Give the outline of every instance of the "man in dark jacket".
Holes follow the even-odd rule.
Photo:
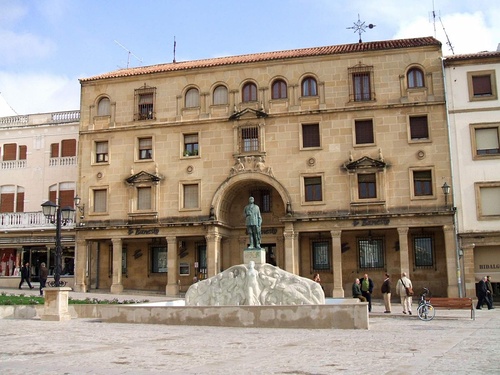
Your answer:
[[[24,281],[26,281],[30,289],[33,289],[33,287],[30,282],[30,273],[29,262],[26,262],[21,269],[21,280],[19,284],[19,289],[21,289],[21,287]]]
[[[40,266],[39,279],[40,277],[40,296],[43,296],[43,288],[45,288],[47,279],[48,277],[48,269],[46,268],[46,264],[42,262]]]
[[[479,281],[478,286],[477,292],[478,302],[476,308],[477,310],[482,309],[482,304],[486,303],[488,307],[488,309],[492,309],[492,305],[491,305],[489,300],[487,297],[488,290],[486,285],[487,277],[485,276]]]
[[[370,313],[372,309],[371,299],[371,296],[373,291],[374,285],[373,281],[369,278],[367,274],[365,274],[363,279],[360,279],[361,288],[362,294],[366,299],[368,303],[368,309]]]

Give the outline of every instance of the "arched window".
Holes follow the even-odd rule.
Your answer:
[[[422,70],[418,68],[412,68],[408,71],[407,76],[408,84],[408,88],[415,88],[424,87],[424,76]]]
[[[100,116],[109,116],[110,114],[110,102],[109,98],[105,97],[104,97],[100,99],[98,103],[97,115]]]
[[[251,83],[247,83],[243,86],[242,95],[242,101],[244,102],[248,102],[257,101],[257,88],[255,84],[250,82]]]
[[[213,104],[216,105],[223,105],[228,103],[228,92],[226,87],[222,85],[219,85],[214,89],[213,94]]]
[[[277,80],[272,83],[272,99],[283,99],[287,98],[287,86],[286,82],[280,79]]]
[[[199,107],[199,94],[197,89],[195,88],[191,88],[186,92],[185,99],[185,107],[188,108],[194,108]]]
[[[302,82],[302,96],[316,96],[317,94],[317,84],[316,80],[312,77],[306,77]]]

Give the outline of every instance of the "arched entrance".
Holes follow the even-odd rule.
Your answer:
[[[233,265],[243,263],[243,250],[248,246],[248,240],[243,212],[250,196],[254,197],[256,203],[260,208],[262,219],[262,238],[261,245],[266,251],[266,261],[284,268],[284,247],[283,234],[284,226],[280,219],[287,215],[287,206],[290,207],[290,197],[285,188],[273,177],[259,172],[250,171],[237,174],[229,178],[217,189],[212,200],[213,213],[222,236],[222,249],[220,259],[221,269],[225,269]]]

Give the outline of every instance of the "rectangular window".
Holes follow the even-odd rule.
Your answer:
[[[373,144],[374,142],[373,124],[373,120],[369,119],[370,120],[355,120],[355,139],[357,145],[364,144]]]
[[[384,268],[384,263],[383,239],[364,238],[362,239],[358,239],[359,261],[359,265],[361,269],[372,268]]]
[[[354,101],[370,101],[371,99],[370,75],[371,73],[365,72],[361,72],[352,74],[353,81]]]
[[[271,194],[270,190],[264,189],[260,190],[252,190],[250,194],[253,198],[254,196],[255,203],[259,206],[260,210],[262,213],[271,212]]]
[[[329,270],[331,269],[330,262],[330,258],[329,241],[312,241],[312,259],[313,271]]]
[[[199,243],[196,245],[197,251],[197,257],[199,277],[200,279],[204,279],[207,275],[207,255],[206,244],[204,243]]]
[[[103,213],[107,212],[107,190],[105,189],[97,189],[93,191],[93,193],[94,213]]]
[[[497,125],[496,127],[476,128],[475,131],[476,151],[476,155],[496,155],[500,154],[499,137],[499,129]]]
[[[67,140],[62,140],[61,143],[61,157],[71,157],[76,156],[76,139],[69,139]]]
[[[186,156],[194,156],[198,155],[199,150],[198,149],[199,145],[198,144],[198,134],[185,134],[184,137],[184,150],[183,155]]]
[[[320,147],[320,137],[319,124],[303,124],[302,127],[302,132],[303,148],[318,147]]]
[[[377,198],[376,183],[376,173],[366,173],[357,175],[358,179],[358,187],[359,199]]]
[[[487,70],[483,71],[469,72],[467,74],[469,94],[469,101],[493,100],[497,100],[496,74],[495,70]]]
[[[429,139],[428,119],[427,116],[412,116],[409,118],[410,126],[410,134],[411,140],[416,140]]]
[[[50,156],[51,158],[55,158],[59,157],[59,145],[58,143],[54,143],[52,144],[51,145],[51,152]]]
[[[96,163],[99,163],[108,162],[108,141],[100,141],[95,143],[96,155]]]
[[[187,184],[183,185],[183,208],[188,209],[192,209],[199,208],[199,185],[197,184]]]
[[[434,264],[433,238],[430,236],[415,236],[413,239],[414,252],[415,258],[415,267],[432,267]]]
[[[500,217],[500,184],[496,183],[490,183],[489,186],[479,186],[479,205],[480,203],[479,212],[479,216],[485,218],[496,218]]]
[[[428,170],[426,171],[413,171],[413,175],[414,195],[417,196],[433,196],[432,181],[432,171]]]
[[[136,107],[135,112],[135,120],[148,120],[155,119],[154,102],[155,100],[156,88],[145,85],[139,89],[135,89],[135,103]]]
[[[20,145],[19,148],[19,160],[26,160],[27,156],[27,146],[24,145]]]
[[[17,144],[13,143],[11,144],[5,144],[4,146],[4,150],[3,161],[10,161],[17,160]]]
[[[152,139],[153,138],[150,137],[146,138],[139,138],[138,143],[140,144],[138,145],[139,151],[139,159],[142,160],[152,159]]]
[[[241,136],[242,148],[242,152],[248,152],[259,151],[259,126],[254,126],[256,127],[241,128]]]
[[[152,272],[155,273],[164,273],[168,272],[167,253],[167,248],[164,246],[155,246],[151,248],[152,258]]]
[[[137,190],[137,210],[151,210],[151,196],[152,191],[151,187],[138,187]]]
[[[305,177],[304,180],[305,202],[322,201],[322,178],[319,176],[315,177]]]

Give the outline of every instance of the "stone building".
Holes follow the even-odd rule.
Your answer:
[[[20,265],[29,262],[31,266],[32,281],[38,281],[40,263],[45,262],[49,270],[49,274],[53,274],[55,259],[55,226],[42,214],[41,204],[49,200],[62,206],[74,208],[74,200],[78,174],[77,152],[80,112],[76,111],[59,112],[1,117],[0,124],[0,285],[4,287],[17,287],[19,283],[18,273]],[[74,219],[66,222],[62,229],[62,249],[63,281],[73,284],[75,249]]]
[[[452,183],[440,41],[430,37],[309,48],[130,68],[81,79],[80,172],[78,192],[85,206],[85,215],[77,227],[76,290],[109,289],[115,294],[125,289],[158,290],[174,296],[186,290],[195,278],[210,277],[233,265],[241,264],[247,240],[243,209],[252,195],[262,211],[262,247],[266,250],[268,262],[306,278],[320,272],[327,296],[350,297],[353,278],[368,273],[375,283],[374,297],[379,297],[385,271],[393,275],[394,283],[401,272],[408,272],[416,288],[429,287],[435,295],[458,296],[458,265],[452,196],[443,193],[442,187]]]
[[[475,285],[483,276],[490,275],[498,296],[500,292],[500,136],[500,101],[498,93],[500,70],[500,51],[448,56],[444,60],[449,117],[451,152],[453,163],[453,185],[461,187],[453,192],[457,210],[457,226],[461,265],[461,273],[465,283],[464,293],[469,297],[475,297]]]

